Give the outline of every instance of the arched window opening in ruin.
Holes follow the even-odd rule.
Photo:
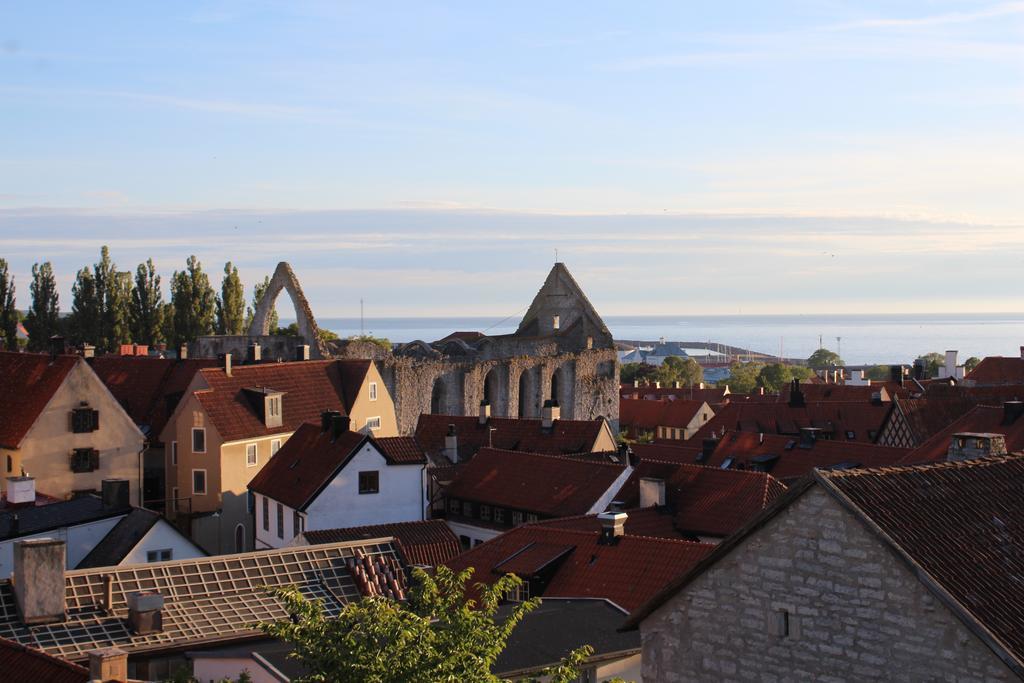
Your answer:
[[[444,389],[444,385],[442,380],[440,377],[435,379],[431,396],[431,414],[445,414]]]
[[[520,418],[536,417],[536,408],[537,402],[535,394],[534,385],[531,374],[531,370],[525,370],[520,374],[518,395],[519,405],[518,414]]]
[[[560,401],[560,395],[559,391],[562,380],[562,371],[559,367],[552,375],[551,380],[551,385],[550,398],[555,401]]]
[[[483,397],[490,404],[492,413],[496,415],[504,415],[503,404],[501,393],[502,387],[500,367],[494,367],[489,371],[485,377]]]

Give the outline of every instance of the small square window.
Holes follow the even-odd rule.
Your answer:
[[[497,523],[505,523],[505,508],[495,507],[493,510],[493,521]]]
[[[490,521],[491,517],[491,507],[487,505],[479,505],[479,519],[486,521]]]
[[[82,473],[91,472],[99,469],[99,453],[97,450],[88,448],[80,448],[73,451],[71,457],[71,470],[76,473]]]
[[[197,469],[192,471],[193,479],[193,495],[203,495],[207,493],[206,476],[206,470]]]
[[[89,433],[98,430],[99,424],[98,411],[92,409],[87,407],[83,407],[72,410],[71,415],[71,427],[73,433]]]
[[[358,473],[358,480],[359,494],[375,494],[379,492],[379,471],[364,471]]]
[[[377,382],[369,382],[369,401],[377,401]]]
[[[281,439],[273,439],[271,442],[271,456],[275,455],[279,451],[281,447],[282,443]]]
[[[192,451],[195,453],[206,453],[205,428],[192,428]]]
[[[381,417],[372,417],[366,419],[365,426],[369,428],[371,431],[375,431],[381,428]]]
[[[257,455],[258,451],[257,444],[254,443],[246,445],[246,467],[255,467],[258,463],[258,457]]]
[[[161,549],[159,550],[147,551],[147,562],[158,562],[169,561],[173,559],[173,554],[172,549]]]

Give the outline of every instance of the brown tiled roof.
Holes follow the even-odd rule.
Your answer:
[[[230,377],[220,368],[208,368],[200,371],[210,388],[195,392],[196,396],[223,440],[227,442],[271,434],[292,432],[304,422],[318,419],[324,410],[335,410],[348,414],[358,394],[358,389],[372,361],[366,360],[326,360],[282,363],[271,363],[234,367]],[[282,407],[282,427],[267,428],[244,390],[253,387],[264,387],[283,392]]]
[[[0,638],[0,677],[6,683],[85,683],[91,679],[88,669],[5,638]]]
[[[850,441],[820,439],[809,445],[802,444],[799,437],[764,434],[763,439],[755,432],[729,432],[722,438],[712,455],[705,464],[711,467],[722,467],[728,457],[733,459],[732,468],[742,467],[748,469],[756,465],[755,457],[774,455],[780,457],[771,464],[765,465],[773,477],[787,483],[810,473],[813,468],[846,467],[881,467],[893,465],[899,462],[911,452],[907,449],[881,446]]]
[[[513,557],[539,544],[554,556],[554,548],[572,548],[549,563],[552,575],[543,591],[543,597],[586,598],[604,598],[627,610],[633,609],[648,600],[674,578],[686,571],[712,550],[712,545],[660,538],[625,535],[613,544],[601,544],[598,532],[554,528],[543,524],[530,524],[517,527],[462,554],[447,564],[458,572],[470,566],[476,569],[471,582],[494,583],[503,572],[502,565],[514,566],[539,563],[516,563]]]
[[[721,403],[729,400],[730,396],[724,387],[707,387],[703,389],[684,387],[680,388],[644,386],[636,387],[629,383],[622,383],[620,387],[620,398],[625,399],[652,400],[693,400],[712,404]]]
[[[652,443],[636,443],[630,444],[630,448],[636,457],[642,460],[647,459],[669,462],[674,462],[691,464],[695,462],[702,449],[702,439],[690,439],[685,441],[671,440],[659,441]]]
[[[543,430],[541,419],[490,418],[486,424],[480,424],[478,417],[428,414],[421,414],[417,426],[415,435],[418,442],[426,452],[433,454],[443,451],[449,425],[455,425],[460,459],[468,459],[480,449],[491,444],[494,448],[555,455],[580,453],[590,451],[604,426],[604,420],[556,420],[550,430]]]
[[[664,538],[679,540],[684,539],[684,535],[675,526],[675,514],[667,508],[659,507],[649,507],[647,508],[630,508],[623,510],[628,514],[624,524],[624,533],[628,535]],[[601,530],[601,524],[596,514],[563,517],[540,521],[532,524],[554,528],[584,531],[597,532]]]
[[[269,461],[253,478],[248,485],[249,489],[298,510],[303,510],[344,465],[362,446],[369,436],[347,430],[334,441],[330,430],[324,431],[318,423],[305,423],[300,426]]]
[[[80,359],[74,356],[60,356],[53,358],[48,354],[6,352],[0,351],[0,446],[12,449],[19,448],[22,441],[74,366]]]
[[[759,513],[786,490],[785,486],[773,476],[763,472],[733,470],[670,462],[660,462],[647,459],[639,462],[629,480],[616,496],[617,500],[630,507],[640,506],[639,479],[644,478],[658,479],[665,482],[665,504],[674,514],[675,528],[682,533],[695,536],[726,536],[734,532]]]
[[[373,439],[375,444],[388,461],[397,464],[422,464],[427,462],[425,454],[416,441],[414,437],[407,437],[398,436],[394,437],[382,437]]]
[[[743,402],[732,401],[716,412],[715,416],[700,429],[693,438],[709,437],[712,431],[718,433],[735,430],[771,434],[797,434],[800,427],[819,427],[832,432],[837,440],[873,443],[885,422],[892,407],[891,403],[876,405],[866,402],[825,401],[808,403],[801,407],[795,407],[783,402],[767,402],[763,401]],[[852,433],[852,439],[847,436],[847,432]]]
[[[194,376],[200,369],[218,366],[219,361],[212,359],[192,359],[180,360],[141,356],[126,356],[106,355],[89,359],[89,364],[136,424],[149,426],[149,437],[151,442],[159,443],[159,435]]]
[[[392,537],[396,539],[404,556],[410,564],[436,566],[444,563],[458,555],[462,551],[458,540],[443,520],[427,520],[334,529],[306,531],[303,535],[306,541],[311,544],[333,543],[349,541],[362,541],[387,537]]]
[[[568,457],[516,452],[484,448],[470,461],[461,465],[445,493],[452,497],[549,516],[563,516],[589,513],[591,509],[625,471],[624,465]]]
[[[621,399],[619,405],[619,422],[621,427],[625,429],[635,428],[648,430],[652,430],[661,424],[662,417],[668,402],[661,401],[638,399]]]
[[[576,546],[563,543],[553,543],[540,541],[531,543],[527,545],[507,559],[503,560],[493,567],[492,571],[498,574],[510,573],[522,576],[531,576],[539,574],[546,568],[574,550]]]
[[[973,382],[978,385],[1013,384],[1019,385],[1024,384],[1024,357],[1012,357],[990,356],[985,358],[969,373],[965,377],[966,381]]]
[[[819,473],[826,488],[833,488],[858,513],[886,534],[883,538],[911,560],[942,591],[952,598],[954,611],[962,610],[991,634],[1019,663],[1024,661],[1024,598],[1019,577],[1024,576],[1024,508],[1021,504],[1021,493],[1024,489],[1024,457],[1004,456],[969,461],[947,462],[923,466],[877,470]]]
[[[898,463],[903,464],[918,464],[945,461],[953,435],[959,433],[992,433],[1004,435],[1007,449],[1011,453],[1024,450],[1024,418],[1018,418],[1011,422],[1006,422],[1004,407],[978,405],[973,408],[960,418],[932,436],[918,447],[910,451]]]
[[[968,412],[976,403],[965,395],[951,396],[947,398],[930,398],[926,396],[918,398],[894,398],[895,408],[903,417],[915,443],[919,445],[938,432],[941,431]]]

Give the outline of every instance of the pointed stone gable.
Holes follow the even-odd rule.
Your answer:
[[[561,335],[572,329],[581,337],[593,337],[593,348],[610,348],[614,345],[609,330],[578,284],[563,263],[555,263],[539,292],[535,297],[517,330],[516,335],[536,337]]]

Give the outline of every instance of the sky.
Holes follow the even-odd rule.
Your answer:
[[[363,298],[369,315],[510,315],[528,304],[558,253],[603,314],[872,313],[1024,310],[1017,291],[1024,244],[1024,1],[780,2],[515,2],[346,2],[6,3],[0,6],[0,253],[15,274],[22,307],[26,306],[30,267],[36,261],[53,261],[66,310],[75,270],[96,260],[103,243],[123,270],[151,256],[166,278],[195,253],[216,282],[225,261],[234,261],[249,286],[285,259],[293,265],[317,316],[355,316]]]

